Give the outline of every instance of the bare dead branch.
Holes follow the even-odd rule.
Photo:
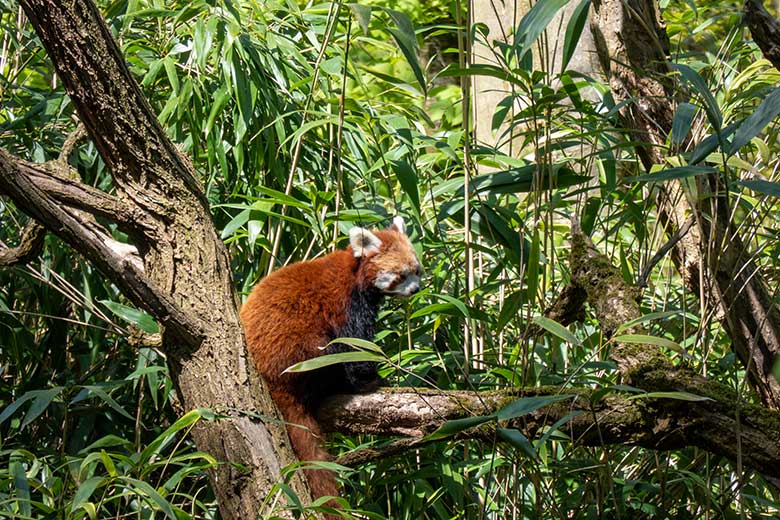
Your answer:
[[[663,246],[659,249],[642,269],[637,282],[637,287],[643,288],[647,286],[647,282],[650,274],[654,268],[670,250],[674,248],[679,242],[688,232],[696,221],[693,217],[689,217],[680,229],[677,230]]]
[[[0,266],[11,266],[21,264],[25,264],[39,255],[41,251],[46,233],[45,228],[31,220],[22,231],[19,243],[16,247],[10,248],[0,249]]]

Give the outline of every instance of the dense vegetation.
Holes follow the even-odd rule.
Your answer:
[[[525,63],[522,44],[533,44],[542,27],[526,29],[512,53],[478,28],[460,27],[469,17],[460,2],[403,2],[394,11],[374,2],[358,5],[281,2],[171,2],[132,0],[100,3],[130,67],[170,136],[192,159],[203,182],[215,222],[231,252],[236,288],[243,295],[271,268],[340,248],[352,223],[383,226],[395,213],[405,216],[426,271],[423,290],[408,301],[387,303],[376,342],[388,357],[382,373],[395,385],[481,391],[516,386],[580,387],[622,391],[609,355],[610,342],[591,316],[567,329],[544,320],[544,334],[529,334],[529,324],[548,309],[569,278],[568,239],[573,215],[632,284],[666,239],[658,220],[652,189],[607,83],[597,78]],[[181,410],[163,354],[137,343],[137,331],[156,332],[157,323],[129,305],[105,277],[50,234],[39,258],[0,272],[0,517],[25,518],[218,517],[206,467],[226,463],[196,450],[186,434],[198,420],[213,420],[208,410]],[[665,452],[628,447],[583,448],[571,442],[562,423],[543,438],[439,443],[342,473],[348,502],[371,518],[772,518],[780,513],[778,485],[736,464],[694,448]],[[691,68],[688,90],[672,93],[682,102],[664,149],[667,178],[684,178],[694,193],[697,177],[716,171],[731,186],[732,220],[775,291],[779,270],[777,155],[778,72],[766,61],[741,24],[737,5],[700,2],[661,2],[675,61]],[[0,1],[0,147],[33,162],[54,160],[77,125],[73,109],[35,35],[14,1]],[[719,321],[718,306],[704,294],[691,294],[667,256],[652,270],[640,296],[646,324],[673,360],[734,388],[748,403],[756,401]],[[492,119],[511,149],[475,140],[459,84],[468,41],[485,39],[513,88]],[[699,166],[688,166],[696,142],[755,113],[766,117],[740,148],[711,149]],[[111,179],[96,149],[85,140],[68,159],[87,184],[111,192]],[[0,200],[0,241],[14,245],[28,219],[8,201]],[[388,440],[335,435],[330,449],[341,452]],[[268,498],[281,508],[298,500],[281,481]],[[580,35],[574,30],[559,47],[569,50]]]

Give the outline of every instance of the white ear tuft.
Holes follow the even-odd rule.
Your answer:
[[[404,220],[401,216],[395,216],[393,219],[392,227],[393,227],[399,232],[403,234],[406,234],[406,229],[405,225]]]
[[[381,240],[371,232],[361,227],[353,227],[349,233],[351,246],[355,257],[360,257],[379,252],[379,250],[382,244]]]

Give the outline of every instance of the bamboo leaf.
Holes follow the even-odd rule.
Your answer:
[[[472,428],[496,419],[495,415],[489,415],[487,416],[478,416],[452,420],[446,422],[440,426],[437,430],[425,437],[425,440],[436,440],[449,437]]]
[[[561,74],[565,71],[576,49],[579,44],[583,29],[588,18],[588,14],[591,0],[582,0],[577,6],[572,13],[568,24],[566,30],[563,47],[563,53],[561,67]]]
[[[172,520],[178,520],[171,505],[166,499],[149,484],[143,481],[128,477],[120,477],[120,480],[129,484],[138,493],[147,496],[166,516]]]
[[[159,328],[157,322],[148,314],[140,310],[115,302],[108,300],[98,300],[114,314],[126,321],[135,325],[140,329],[148,333],[159,333]]]
[[[391,162],[393,170],[403,190],[407,195],[416,210],[419,211],[420,207],[420,203],[418,187],[418,177],[412,166],[406,160],[395,160]]]
[[[780,182],[767,181],[762,179],[749,179],[747,180],[740,180],[736,181],[737,185],[747,188],[757,193],[774,197],[780,197]]]
[[[696,176],[712,174],[717,172],[716,168],[705,166],[681,166],[662,170],[649,174],[624,178],[628,182],[659,182]]]
[[[681,391],[669,391],[667,392],[650,392],[633,396],[629,396],[627,399],[631,400],[636,399],[646,399],[659,398],[674,399],[678,400],[696,402],[712,400],[711,398],[697,395],[692,393]]]
[[[107,480],[103,477],[92,477],[79,484],[78,489],[75,495],[70,509],[71,513],[76,512],[91,496],[98,487]]]
[[[500,410],[496,414],[497,418],[502,421],[516,418],[533,412],[543,407],[554,403],[572,398],[572,395],[552,395],[548,396],[537,396],[520,398],[514,401]]]
[[[369,26],[372,10],[371,6],[364,5],[355,3],[350,3],[349,6],[353,14],[361,27],[364,35],[368,35]]]
[[[690,358],[690,354],[677,343],[668,339],[654,336],[641,334],[627,334],[613,337],[613,341],[620,343],[642,344],[660,346],[682,354]]]
[[[55,397],[57,397],[62,391],[64,387],[56,387],[51,389],[37,391],[37,393],[24,419],[21,424],[20,429],[22,429],[29,424],[43,413]]]
[[[13,479],[13,483],[16,494],[18,507],[22,515],[29,518],[32,514],[30,491],[29,483],[24,466],[17,456],[12,454],[9,465],[9,469]]]
[[[125,417],[131,420],[135,418],[126,411],[111,397],[108,394],[104,389],[99,386],[95,385],[87,385],[82,388],[87,390],[93,394],[108,405],[114,410]]]
[[[696,106],[689,103],[680,103],[677,108],[672,124],[672,142],[677,145],[681,145],[690,132],[692,122],[698,108]]]
[[[516,429],[501,428],[497,428],[497,433],[502,439],[518,449],[527,457],[532,460],[538,460],[538,455],[535,448],[529,440],[523,433]]]
[[[379,362],[384,361],[385,357],[369,352],[360,351],[356,352],[349,352],[324,355],[297,363],[285,369],[282,373],[293,373],[310,371],[340,363],[357,362]]]
[[[515,39],[513,48],[517,62],[522,63],[526,55],[532,50],[532,46],[540,35],[548,26],[556,14],[562,7],[568,3],[568,0],[542,0],[535,3],[520,22],[515,32]]]
[[[780,88],[776,88],[771,92],[755,110],[752,114],[745,119],[738,127],[731,143],[728,147],[727,154],[732,155],[734,154],[752,139],[760,133],[780,112]]]
[[[320,349],[324,349],[331,345],[338,344],[344,344],[360,350],[375,352],[381,355],[383,354],[382,348],[371,341],[359,338],[345,337],[337,338],[329,342],[326,346]]]
[[[392,35],[404,55],[414,74],[423,93],[427,93],[427,86],[418,57],[418,47],[415,30],[411,21],[407,15],[399,11],[384,7],[379,7],[388,14],[395,25],[396,29],[388,28],[388,32]]]
[[[543,316],[540,316],[533,319],[534,323],[556,336],[568,343],[578,346],[581,346],[582,342],[565,327],[559,323],[553,320]]]
[[[704,109],[710,123],[717,132],[722,128],[722,115],[719,107],[710,89],[702,77],[693,69],[686,65],[680,64],[673,65],[681,74],[682,78],[687,82],[700,97],[704,103]]]

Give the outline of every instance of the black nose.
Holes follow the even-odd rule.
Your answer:
[[[416,294],[420,290],[420,286],[418,285],[414,287],[413,287],[411,291],[410,290],[410,295]]]

